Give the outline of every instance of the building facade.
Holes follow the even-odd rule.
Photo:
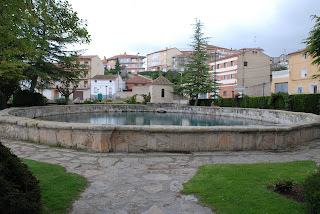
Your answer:
[[[103,64],[98,56],[99,55],[91,55],[89,56],[79,56],[78,59],[77,63],[81,64],[86,66],[88,70],[87,74],[83,77],[80,77],[78,86],[76,90],[70,97],[70,99],[74,99],[72,100],[78,99],[82,101],[85,100],[90,100],[91,96],[91,78],[97,75],[103,75],[104,73],[104,68]],[[48,89],[43,90],[43,95],[47,97],[50,100],[61,98],[61,94],[59,92],[56,88],[53,87]],[[59,82],[56,82],[55,85],[59,84]]]
[[[118,92],[122,92],[124,88],[124,83],[120,75],[95,75],[91,80],[91,99],[96,100],[94,99],[105,100],[115,100],[117,91]]]
[[[153,80],[146,77],[138,75],[139,76],[134,76],[128,79],[126,83],[126,90],[131,91],[134,86],[147,86],[151,85],[152,81]]]
[[[171,49],[167,49],[147,54],[147,70],[149,71],[153,71],[160,70],[165,72],[169,70],[172,70],[173,60],[173,58],[171,57],[176,56],[182,54],[182,53],[179,49],[175,48],[169,48]]]
[[[102,61],[106,70],[107,68],[108,70],[113,69],[115,68],[116,60],[119,59],[120,66],[126,69],[128,73],[134,74],[138,74],[138,72],[142,72],[145,71],[144,64],[145,63],[144,60],[146,58],[145,56],[133,55],[129,55],[125,53],[124,54],[118,55],[108,58],[104,58]]]
[[[319,74],[319,66],[312,65],[313,58],[307,54],[303,52],[306,50],[302,49],[288,54],[289,56],[289,69],[283,77],[283,75],[279,77],[279,74],[273,72],[273,81],[271,89],[271,92],[275,93],[278,92],[287,92],[290,94],[310,94],[319,93],[319,78],[313,78],[313,75]]]
[[[211,73],[213,79],[215,75],[219,85],[218,86],[219,89],[217,93],[224,98],[230,98],[235,97],[236,94],[245,94],[249,96],[263,96],[263,90],[266,84],[271,85],[270,59],[272,59],[261,51],[263,49],[247,48],[243,49],[237,53],[216,60],[216,61],[209,63],[211,70],[208,72]],[[259,92],[257,95],[257,88],[261,88],[261,95]],[[266,90],[265,90],[267,94],[271,90]]]

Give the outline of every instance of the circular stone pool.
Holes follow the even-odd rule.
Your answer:
[[[270,125],[276,125],[273,123],[258,120],[254,120],[242,118],[238,118],[225,116],[217,116],[198,114],[174,113],[141,112],[95,112],[93,113],[79,113],[59,115],[55,115],[36,118],[36,119],[50,121],[66,122],[81,123],[85,123],[107,125],[147,125],[178,126],[235,126]]]
[[[103,152],[147,152],[151,151],[164,152],[196,152],[237,150],[285,150],[289,147],[293,147],[299,144],[320,138],[320,117],[312,114],[271,110],[255,109],[233,108],[199,107],[167,105],[111,105],[95,104],[91,105],[53,106],[22,108],[11,108],[0,111],[0,137],[23,140],[32,142],[79,149],[86,151]],[[48,121],[35,119],[41,117],[58,115],[64,117],[78,112],[80,116],[89,113],[116,113],[127,114],[124,112],[154,112],[165,111],[171,115],[182,113],[202,115],[209,119],[218,116],[226,117],[247,119],[275,123],[271,125],[257,125],[203,126],[146,125],[106,125],[83,123]]]

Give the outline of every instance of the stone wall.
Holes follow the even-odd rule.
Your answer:
[[[151,85],[151,103],[173,103],[173,96],[172,91],[173,93],[173,87],[170,85]],[[164,97],[162,97],[162,90],[164,90]]]
[[[76,105],[21,108],[11,108],[0,111],[0,137],[23,140],[52,145],[97,152],[146,152],[150,151],[165,152],[183,152],[235,150],[285,150],[289,147],[320,138],[320,117],[312,114],[270,110],[230,108],[196,107],[188,106],[180,107],[173,105],[154,105],[106,105],[99,104],[95,105]],[[60,114],[66,114],[82,112],[143,111],[157,111],[159,108],[168,112],[181,112],[205,114],[209,116],[217,115],[247,118],[277,122],[272,126],[225,126],[203,127],[173,126],[122,126],[100,125],[43,121],[32,119],[41,116]]]

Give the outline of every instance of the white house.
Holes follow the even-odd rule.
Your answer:
[[[107,100],[108,99],[114,100],[116,97],[116,92],[122,92],[124,88],[124,83],[120,75],[95,75],[91,80],[91,99]]]

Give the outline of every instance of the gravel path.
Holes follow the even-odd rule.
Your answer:
[[[74,202],[72,213],[77,214],[91,213],[90,214],[106,213],[115,214],[164,214],[174,214],[178,213],[185,214],[202,214],[213,213],[210,209],[199,205],[196,198],[191,195],[186,196],[179,193],[183,187],[182,183],[186,182],[194,176],[198,167],[205,164],[228,163],[248,163],[271,162],[286,162],[300,160],[313,160],[320,164],[320,140],[305,145],[293,152],[285,152],[277,153],[258,151],[234,152],[222,152],[183,154],[165,153],[152,153],[138,154],[116,153],[91,153],[72,150],[70,149],[60,148],[5,139],[0,139],[0,141],[19,157],[24,158],[61,165],[66,168],[68,172],[72,172],[82,175],[87,178],[90,184],[82,194],[80,199]]]

